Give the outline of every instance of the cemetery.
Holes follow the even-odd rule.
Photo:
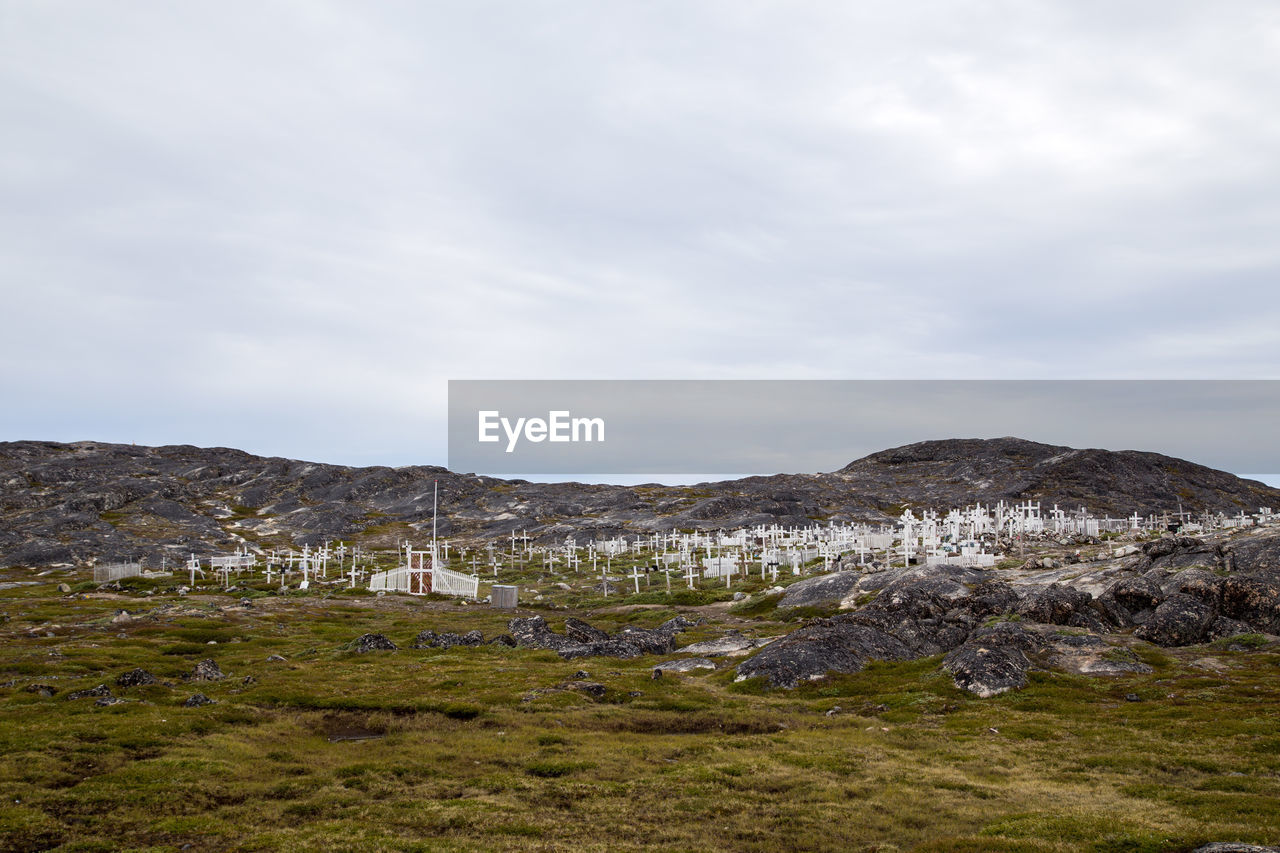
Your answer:
[[[191,553],[185,564],[149,567],[144,560],[45,573],[33,584],[12,588],[0,661],[0,734],[12,759],[0,777],[10,803],[0,808],[10,849],[129,847],[379,849],[820,849],[1187,850],[1220,837],[1264,841],[1280,832],[1273,709],[1280,700],[1278,622],[1246,601],[1280,591],[1250,566],[1280,548],[1280,526],[1271,510],[1194,515],[1177,510],[1120,517],[1024,500],[939,509],[903,507],[894,524],[823,523],[546,539],[518,530],[488,541],[428,535],[390,549],[336,539],[294,548]],[[839,832],[853,804],[860,817],[856,835]]]

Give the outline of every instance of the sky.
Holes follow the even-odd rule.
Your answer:
[[[451,379],[1280,379],[1280,112],[1280,6],[1272,2],[762,2],[467,0],[456,2],[19,2],[0,0],[0,284],[5,322],[0,340],[0,438],[231,446],[263,454],[348,464],[443,464],[446,458],[446,382]]]

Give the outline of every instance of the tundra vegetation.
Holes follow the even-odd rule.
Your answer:
[[[512,616],[542,615],[556,632],[570,616],[612,632],[627,626],[654,627],[679,614],[702,623],[680,635],[681,644],[722,637],[729,629],[762,638],[795,630],[798,615],[780,610],[762,580],[738,586],[746,600],[713,586],[668,597],[655,589],[605,597],[586,588],[561,589],[528,570],[517,613],[441,600],[328,589],[286,593],[255,583],[227,592],[208,585],[181,596],[178,581],[131,579],[108,592],[70,572],[43,575],[13,568],[0,581],[38,581],[2,590],[0,602],[0,847],[7,850],[676,850],[1187,851],[1214,839],[1266,844],[1280,839],[1280,645],[1264,634],[1186,648],[1159,648],[1134,639],[1130,649],[1151,671],[1103,678],[1037,670],[1024,688],[983,700],[957,689],[936,658],[879,664],[783,690],[733,678],[737,660],[717,658],[717,668],[653,676],[654,665],[679,655],[564,660],[554,652],[500,645],[411,648],[420,631],[503,635]],[[372,632],[400,647],[359,653],[352,641]]]

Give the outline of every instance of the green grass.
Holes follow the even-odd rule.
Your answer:
[[[448,602],[334,592],[260,596],[245,610],[238,594],[178,597],[161,585],[110,597],[63,597],[51,582],[6,591],[0,635],[0,849],[381,850],[673,850],[1187,851],[1210,839],[1272,843],[1280,834],[1280,743],[1273,717],[1280,700],[1280,655],[1249,641],[1212,650],[1230,671],[1214,674],[1189,665],[1204,650],[1133,649],[1155,672],[1108,679],[1034,672],[1026,689],[981,701],[959,691],[939,668],[940,658],[879,664],[784,691],[733,680],[732,666],[652,680],[653,658],[563,660],[551,652],[504,648],[408,649],[419,630],[502,633],[511,614]],[[546,612],[555,629],[571,614],[613,631],[625,624],[655,625],[677,613],[711,620],[681,640],[707,639],[751,619],[751,631],[783,626],[762,595],[720,610],[664,597],[654,601],[612,596],[591,608]],[[401,650],[356,655],[345,644],[365,632],[385,633]],[[128,701],[108,708],[65,696],[103,682]],[[181,679],[204,656],[217,660],[227,679],[190,685]],[[140,688],[116,688],[115,676],[136,666],[154,673],[163,683]],[[606,688],[601,698],[568,687],[580,669]],[[198,690],[217,703],[188,709],[181,702]],[[57,687],[52,699],[24,690],[33,682]],[[548,605],[558,609],[580,592],[561,592]],[[109,621],[120,608],[136,616],[126,623]]]

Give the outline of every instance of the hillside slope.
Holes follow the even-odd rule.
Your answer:
[[[679,487],[537,483],[458,474],[436,466],[358,468],[254,455],[233,449],[184,446],[147,447],[91,442],[63,443],[27,441],[0,443],[0,565],[43,565],[146,556],[151,566],[184,560],[188,552],[298,546],[327,540],[358,540],[372,547],[393,547],[400,539],[424,540],[431,533],[433,490],[439,485],[439,535],[455,538],[506,538],[518,530],[543,543],[678,528],[724,528],[765,523],[796,525],[829,520],[883,521],[899,514],[902,505],[943,510],[977,501],[1033,500],[1117,516],[1177,509],[1235,512],[1280,504],[1280,490],[1178,459],[1134,451],[1080,450],[1006,438],[931,441],[878,452],[829,474],[785,474]]]

